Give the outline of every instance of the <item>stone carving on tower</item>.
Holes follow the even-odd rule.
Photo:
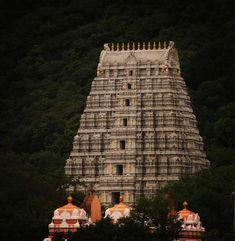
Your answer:
[[[166,42],[157,46],[155,42],[152,44],[133,44],[110,46],[106,43],[100,55],[97,71],[97,75],[93,80],[90,93],[87,99],[86,106],[80,121],[80,127],[74,139],[73,148],[64,168],[67,175],[94,188],[101,199],[102,204],[108,206],[112,203],[118,202],[121,195],[128,193],[127,205],[133,205],[138,198],[144,195],[150,197],[155,194],[157,190],[169,182],[178,180],[185,174],[190,175],[209,166],[209,162],[206,158],[203,148],[203,142],[196,125],[196,119],[193,113],[190,100],[185,83],[180,74],[180,66],[177,51],[172,41],[167,46]],[[83,186],[78,184],[76,188],[80,190],[84,190]]]

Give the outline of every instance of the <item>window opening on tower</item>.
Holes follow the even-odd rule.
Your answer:
[[[111,192],[111,199],[112,205],[118,204],[120,201],[120,192]]]
[[[122,150],[126,149],[126,144],[125,140],[121,140],[120,143],[120,149],[122,149]]]
[[[123,175],[123,165],[116,165],[116,174],[119,175]]]
[[[125,99],[125,106],[130,106],[130,99]]]
[[[123,120],[123,126],[127,126],[128,124],[128,120],[129,119],[125,118]]]

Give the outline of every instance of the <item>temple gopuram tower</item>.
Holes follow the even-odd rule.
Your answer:
[[[120,194],[124,196],[125,203],[132,205],[142,195],[151,197],[160,188],[169,182],[178,180],[185,174],[189,175],[209,166],[209,162],[206,158],[203,148],[203,142],[198,130],[185,83],[180,74],[180,66],[177,51],[173,42],[154,44],[144,44],[111,45],[105,44],[100,56],[97,72],[97,76],[93,80],[90,93],[87,99],[85,110],[81,117],[79,130],[74,138],[73,147],[65,167],[65,173],[73,179],[92,187],[98,194],[102,204],[108,206],[112,203],[118,203]],[[77,185],[77,190],[84,190],[83,185]]]

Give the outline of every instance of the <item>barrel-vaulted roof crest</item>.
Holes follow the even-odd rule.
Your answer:
[[[179,68],[179,63],[178,54],[173,41],[165,42],[158,42],[158,45],[156,42],[150,43],[152,42],[144,43],[146,42],[140,43],[141,42],[135,43],[115,43],[110,44],[106,43],[104,44],[104,48],[100,55],[100,60],[99,64],[100,66],[121,64],[143,62],[149,62],[156,63],[160,65],[162,64],[170,66]]]

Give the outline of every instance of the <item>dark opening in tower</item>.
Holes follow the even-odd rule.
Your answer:
[[[116,174],[119,175],[123,175],[123,165],[117,165],[116,168]]]
[[[120,201],[120,192],[112,192],[111,195],[111,199],[112,205],[118,204]]]
[[[130,106],[130,99],[125,99],[125,106]]]
[[[120,143],[120,149],[122,149],[122,150],[126,149],[126,144],[125,140],[121,140]]]

